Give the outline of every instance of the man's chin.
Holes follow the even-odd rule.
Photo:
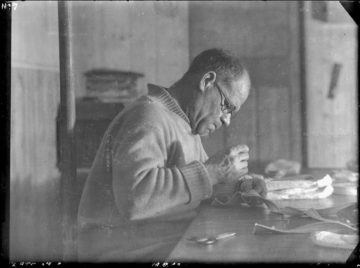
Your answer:
[[[193,134],[196,134],[202,137],[204,137],[208,136],[215,131],[215,129],[211,127],[203,127],[201,126],[197,128],[193,131]]]
[[[195,130],[192,132],[194,135],[198,135],[202,137],[207,136],[209,135],[209,131],[207,130],[203,131],[205,130]]]
[[[202,137],[207,137],[211,135],[214,131],[215,130],[206,129],[200,132],[198,132],[198,135]]]

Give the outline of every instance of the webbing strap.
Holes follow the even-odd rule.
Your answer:
[[[253,233],[256,234],[272,233],[275,234],[297,234],[310,233],[318,231],[337,231],[342,230],[349,231],[356,231],[358,230],[354,228],[346,224],[345,224],[338,222],[315,222],[317,223],[313,223],[300,226],[296,228],[288,229],[282,229],[276,228],[273,226],[268,226],[256,223],[255,224],[253,229]]]
[[[340,221],[324,218],[327,216],[334,215],[339,211],[348,207],[354,206],[355,203],[351,203],[339,206],[332,207],[323,209],[313,209],[313,208],[304,210],[292,207],[280,207],[272,201],[261,196],[256,192],[256,191],[252,190],[246,193],[244,192],[237,192],[232,195],[225,203],[215,198],[214,201],[224,206],[229,204],[237,195],[244,199],[253,198],[261,200],[268,207],[271,212],[279,214],[286,216],[290,216],[309,217],[316,220],[321,221],[321,223],[305,225],[301,227],[295,229],[287,230],[281,230],[274,227],[270,227],[256,223],[254,229],[254,233],[262,230],[273,231],[280,233],[301,233],[318,230],[317,228],[331,227],[344,228],[348,230],[357,231],[357,229],[350,225]]]

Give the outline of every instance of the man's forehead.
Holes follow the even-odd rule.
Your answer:
[[[241,78],[230,82],[230,87],[228,91],[227,91],[230,101],[235,105],[237,109],[245,102],[249,94],[249,85],[246,80],[246,78]]]

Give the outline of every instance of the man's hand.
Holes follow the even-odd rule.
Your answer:
[[[239,179],[241,176],[245,175],[248,171],[249,148],[245,145],[238,145],[219,152],[214,155],[208,159],[205,163],[206,168],[213,183],[213,185],[220,183],[229,183]]]
[[[267,188],[263,176],[254,174],[250,174],[242,177],[238,185],[238,191],[245,193],[249,193],[250,191],[254,191],[258,193],[262,197],[266,198],[267,192]],[[254,206],[262,204],[263,202],[262,200],[256,197],[246,197],[248,198],[243,197],[243,201],[244,201],[251,206]]]

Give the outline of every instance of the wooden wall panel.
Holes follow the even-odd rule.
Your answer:
[[[139,91],[144,92],[147,87],[146,83],[150,81],[156,81],[157,75],[157,53],[153,50],[156,46],[156,27],[144,27],[144,23],[147,22],[149,26],[156,25],[156,16],[154,16],[153,4],[150,2],[134,2],[129,10],[131,19],[129,22],[130,32],[136,32],[131,36],[130,55],[131,70],[137,70],[140,72],[145,74],[144,78],[139,79]]]
[[[11,130],[11,143],[12,147],[11,154],[11,174],[16,177],[35,175],[33,179],[40,183],[51,177],[58,175],[56,164],[56,121],[56,111],[59,97],[58,88],[58,73],[31,69],[12,68],[12,75]]]
[[[333,3],[328,8],[336,9],[336,13],[338,17],[342,16],[344,19],[333,22],[323,22],[315,20],[310,16],[310,9],[305,9],[305,26],[306,34],[305,38],[306,52],[306,74],[307,129],[308,145],[307,149],[309,166],[314,167],[335,167],[344,168],[347,162],[353,160],[357,159],[357,104],[357,29],[356,25],[353,21],[345,19],[348,15],[339,3]],[[332,76],[332,69],[336,63],[341,66],[333,98],[329,98],[329,92]]]
[[[226,130],[226,144],[229,146],[233,146],[239,144],[247,144],[250,149],[250,158],[253,160],[258,158],[258,153],[257,140],[258,136],[256,132],[257,124],[257,115],[258,117],[256,106],[256,88],[253,88],[250,92],[248,99],[245,103],[241,108],[240,112],[233,117],[230,125]]]
[[[155,11],[156,25],[156,40],[157,62],[156,66],[157,70],[157,76],[155,81],[160,84],[168,87],[181,78],[187,69],[189,64],[188,23],[188,2],[165,1],[163,2],[152,2]]]
[[[78,59],[75,68],[76,72],[75,76],[77,88],[76,93],[77,97],[85,96],[85,81],[83,73],[94,68],[108,68],[145,73],[145,78],[139,81],[138,89],[140,93],[146,93],[145,83],[157,83],[165,86],[169,86],[182,76],[188,65],[189,60],[188,37],[188,2],[154,2],[150,1],[138,2],[115,2],[99,1],[97,2],[73,2],[74,32],[73,38],[74,42],[74,59]]]
[[[276,57],[268,56],[270,57],[257,58],[245,57],[241,57],[251,76],[252,86],[256,87],[261,86],[288,86],[289,84],[290,69],[289,67],[290,63],[287,57]]]
[[[245,1],[212,1],[202,2],[196,1],[190,3],[190,54],[192,58],[203,50],[214,47],[221,47],[235,51],[239,56],[248,57],[282,56],[287,54],[288,48],[287,44],[288,32],[286,23],[284,23],[284,17],[287,13],[287,2]]]
[[[60,175],[57,168],[56,137],[56,114],[59,97],[58,72],[24,68],[12,68],[11,120],[10,187],[10,256],[11,260],[61,260],[62,249],[61,222],[62,217],[59,203],[60,183]]]
[[[258,122],[257,126],[258,140],[257,144],[258,150],[258,160],[261,162],[269,162],[275,159],[281,158],[290,159],[291,143],[289,120],[289,97],[288,93],[289,89],[286,87],[264,87],[266,86],[257,88],[259,96],[257,104],[258,114]]]
[[[57,2],[27,2],[18,2],[12,14],[11,91],[10,168],[10,229],[9,240],[10,259],[14,261],[50,261],[61,260],[63,251],[62,244],[62,214],[60,200],[60,175],[57,168],[56,131],[56,116],[59,99],[59,65],[57,7]]]
[[[23,180],[17,179],[11,182],[10,195],[10,243],[9,256],[11,261],[35,261],[39,262],[52,261],[62,261],[62,223],[59,197],[59,181],[57,177],[42,183],[34,183],[32,177],[22,177]]]
[[[257,162],[268,162],[280,158],[285,158],[298,161],[302,160],[301,152],[302,148],[301,129],[300,90],[299,29],[298,3],[283,1],[279,2],[253,1],[215,1],[211,2],[193,2],[189,4],[190,41],[190,53],[191,59],[203,50],[215,47],[219,47],[231,50],[241,58],[249,71],[252,82],[252,92],[248,100],[239,113],[232,121],[231,126],[226,130],[215,133],[204,142],[205,150],[210,151],[239,143],[247,143],[251,151],[251,160]]]
[[[48,1],[44,2],[40,1],[23,1],[17,3],[16,10],[12,8],[12,32],[17,34],[11,34],[11,62],[12,66],[24,67],[25,66],[34,68],[35,66],[38,68],[45,69],[58,70],[59,61],[58,60],[58,26],[56,18],[57,18],[57,3],[54,1]]]
[[[301,77],[301,58],[300,53],[302,37],[300,31],[300,7],[299,3],[293,3],[288,5],[288,25],[290,33],[288,41],[289,43],[289,54],[287,59],[288,61],[287,65],[289,74],[287,78],[289,89],[289,103],[290,107],[288,117],[290,128],[290,140],[291,142],[290,159],[294,160],[306,165],[306,158],[303,157],[305,153],[304,148],[304,130],[302,126],[303,121],[302,121],[305,116],[304,112],[302,109],[303,96],[301,92],[303,91]]]

